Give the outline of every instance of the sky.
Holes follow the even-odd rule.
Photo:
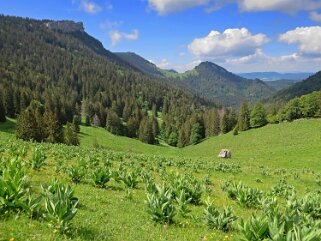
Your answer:
[[[0,14],[40,19],[67,20],[79,21],[84,23],[85,31],[102,42],[105,48],[114,52],[135,52],[163,69],[174,69],[180,72],[190,70],[203,61],[210,61],[222,66],[230,71],[238,73],[249,72],[275,71],[280,72],[315,72],[321,70],[321,0],[57,0],[53,1],[45,0],[0,0]]]

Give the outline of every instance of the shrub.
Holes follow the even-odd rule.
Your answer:
[[[53,227],[56,232],[65,233],[69,233],[71,226],[71,221],[75,216],[78,210],[77,207],[78,203],[78,199],[73,196],[74,190],[68,185],[63,185],[59,183],[58,185],[45,187],[43,185],[45,204],[45,211],[43,214],[44,219],[49,222],[49,225]]]
[[[170,188],[166,187],[162,187],[156,186],[156,192],[147,194],[147,198],[146,205],[147,211],[152,217],[152,218],[155,222],[162,223],[166,223],[170,224],[173,223],[173,220],[176,214],[174,205],[173,204],[173,196],[172,191]]]
[[[95,170],[92,176],[92,179],[94,186],[103,187],[105,187],[106,184],[110,179],[112,175],[110,170],[106,168],[103,168]]]
[[[33,152],[33,153],[31,161],[31,165],[32,169],[36,170],[40,170],[40,169],[44,164],[46,157],[46,156],[43,151],[37,148],[35,148]]]
[[[219,212],[219,210],[213,206],[212,202],[207,201],[207,206],[204,210],[205,218],[205,222],[208,228],[211,229],[217,229],[221,230],[225,232],[229,231],[231,227],[231,224],[237,219],[234,215],[231,208],[229,207],[225,207],[223,211],[224,212]]]

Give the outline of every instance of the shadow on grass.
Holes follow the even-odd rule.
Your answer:
[[[76,232],[73,236],[72,234],[72,238],[80,238],[84,240],[96,240],[96,231],[91,229],[87,227],[81,227],[77,228]]]
[[[6,122],[0,122],[0,132],[5,132],[10,134],[14,134],[15,133],[15,129],[16,123],[13,121],[9,119],[7,119]]]

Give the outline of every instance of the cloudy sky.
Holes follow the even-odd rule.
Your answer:
[[[321,70],[321,0],[176,0],[58,0],[54,1],[32,0],[0,0],[0,13],[4,14],[41,19],[52,19],[57,20],[66,19],[83,22],[87,32],[102,42],[106,48],[112,51],[133,51],[163,68],[172,68],[182,72],[190,69],[205,60],[214,62],[234,72],[276,71],[283,72],[313,72]]]

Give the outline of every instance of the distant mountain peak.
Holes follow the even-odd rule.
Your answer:
[[[218,71],[224,73],[230,73],[227,70],[220,66],[214,63],[207,61],[203,62],[202,62],[194,69],[198,70],[207,69],[207,70]]]

